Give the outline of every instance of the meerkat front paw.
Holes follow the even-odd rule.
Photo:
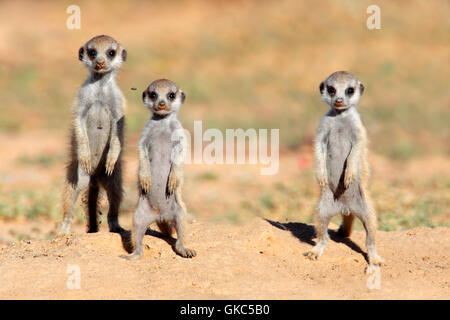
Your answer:
[[[90,174],[92,170],[91,159],[90,153],[89,150],[85,150],[87,149],[81,151],[80,154],[79,160],[82,167],[86,172],[86,173]]]
[[[114,170],[115,165],[117,160],[117,157],[115,157],[109,153],[108,154],[107,159],[105,167],[105,171],[108,176],[110,176]]]
[[[141,174],[140,173],[139,178],[140,185],[142,189],[145,193],[148,193],[152,185],[151,178],[152,177],[148,174]]]
[[[179,169],[175,168],[172,168],[170,174],[169,173],[168,183],[167,187],[169,194],[173,194],[173,193],[179,185],[180,181],[180,174]]]
[[[353,170],[348,167],[345,172],[344,180],[344,184],[345,188],[348,188],[356,179],[356,174],[355,170]]]
[[[328,184],[327,174],[324,172],[316,175],[316,179],[321,189],[325,188]]]

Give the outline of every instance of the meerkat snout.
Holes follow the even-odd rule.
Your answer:
[[[158,109],[161,110],[165,109],[166,107],[165,101],[161,100],[158,105]]]

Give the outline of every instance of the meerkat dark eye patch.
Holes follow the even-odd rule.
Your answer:
[[[112,49],[108,51],[108,57],[112,58],[111,59],[115,57],[116,55],[116,50]]]
[[[95,59],[97,55],[97,51],[94,49],[89,49],[87,52],[88,55],[90,59]]]
[[[176,94],[172,92],[171,92],[167,94],[167,98],[170,100],[174,100],[176,96]]]
[[[84,50],[84,49],[82,46],[79,50],[78,55],[79,60],[83,60]]]
[[[345,92],[346,92],[346,95],[350,96],[354,94],[354,88],[352,87],[348,87],[350,88],[347,88]]]
[[[323,93],[324,89],[324,84],[325,83],[321,82],[319,88],[321,95]]]
[[[149,96],[151,100],[156,100],[158,98],[158,94],[154,91],[150,92]]]
[[[334,96],[336,94],[336,90],[335,88],[331,86],[327,86],[327,91],[330,96]]]

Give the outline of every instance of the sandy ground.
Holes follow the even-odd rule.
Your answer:
[[[278,220],[274,214],[266,219],[254,217],[235,223],[212,219],[208,214],[196,215],[197,221],[187,225],[186,245],[197,251],[197,258],[187,259],[177,256],[172,249],[173,239],[161,237],[155,230],[144,238],[144,256],[138,261],[128,261],[120,257],[127,254],[129,234],[121,235],[106,232],[106,225],[101,225],[101,233],[85,234],[84,222],[73,224],[71,235],[52,237],[59,221],[41,217],[30,220],[21,216],[11,220],[0,219],[0,299],[286,299],[450,299],[450,228],[439,227],[434,229],[422,227],[403,231],[377,232],[377,245],[379,253],[387,262],[380,270],[380,289],[369,290],[367,282],[377,285],[376,278],[366,275],[365,236],[363,231],[355,231],[350,240],[335,236],[336,225],[330,225],[331,241],[320,261],[309,261],[303,255],[315,242],[314,228],[299,217]],[[32,133],[46,142],[30,147],[30,135],[0,136],[2,155],[0,170],[4,193],[26,187],[53,191],[50,187],[61,178],[64,163],[60,161],[49,167],[23,166],[17,160],[21,155],[58,154],[64,150],[65,140],[60,137],[50,137],[46,134]],[[245,174],[259,177],[258,183],[275,183],[278,179],[287,181],[296,175],[298,156],[283,155],[279,175],[262,179],[257,168],[230,168],[218,166],[207,168],[220,176],[220,181],[195,182],[195,175],[201,173],[204,167],[192,165],[187,168],[186,190],[188,207],[195,205],[202,212],[203,199],[214,190],[225,199],[214,207],[206,202],[204,212],[212,211],[218,206],[236,202],[245,197],[257,197],[261,189],[246,187],[244,193],[235,185]],[[435,170],[448,172],[448,160],[435,160],[431,166],[417,161],[400,171],[375,157],[374,162],[378,181],[383,181],[384,177],[393,176],[400,178],[419,171],[433,177]],[[134,155],[130,150],[127,160],[126,180],[133,188],[137,165]],[[121,224],[129,230],[131,224],[131,211],[121,215]],[[76,273],[79,269],[80,289],[68,289]]]
[[[448,272],[450,265],[450,230],[446,228],[417,228],[405,231],[378,232],[378,251],[387,262],[380,270],[380,288],[370,290],[366,283],[376,284],[375,278],[366,275],[365,270],[367,263],[365,259],[364,233],[356,230],[350,239],[341,239],[334,234],[335,225],[330,228],[331,241],[320,261],[308,261],[302,254],[314,244],[313,226],[301,223],[282,223],[256,218],[242,225],[213,224],[197,221],[188,225],[187,245],[197,250],[197,258],[186,259],[176,255],[171,246],[173,239],[161,237],[157,231],[150,232],[144,239],[145,253],[140,260],[130,261],[123,259],[128,237],[103,231],[96,234],[77,232],[50,240],[32,240],[1,248],[0,258],[0,299],[7,299],[450,299],[450,278]],[[71,266],[80,271],[80,289],[69,289],[77,273]]]

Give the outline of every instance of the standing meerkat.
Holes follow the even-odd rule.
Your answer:
[[[367,135],[357,110],[357,105],[364,90],[363,84],[351,73],[344,71],[339,71],[332,74],[320,84],[320,91],[323,101],[331,107],[320,122],[315,139],[315,170],[316,178],[321,189],[321,196],[318,207],[316,231],[319,242],[305,255],[314,260],[320,258],[329,239],[328,230],[328,225],[331,218],[338,213],[343,214],[343,221],[339,229],[339,234],[347,238],[351,234],[354,216],[358,217],[362,222],[366,231],[366,244],[370,269],[375,265],[380,265],[383,261],[375,250],[376,214],[367,187],[369,172],[367,142]]]
[[[149,225],[156,221],[160,230],[166,235],[170,235],[174,227],[177,234],[177,239],[173,250],[183,257],[190,258],[196,255],[195,251],[185,247],[183,243],[186,209],[181,197],[181,189],[183,181],[183,164],[186,146],[186,139],[183,128],[177,117],[178,112],[185,99],[185,93],[170,80],[160,79],[151,83],[143,93],[143,102],[153,114],[144,127],[138,143],[139,157],[139,171],[138,175],[140,196],[133,220],[133,242],[135,242],[135,251],[126,258],[131,259],[139,258],[143,254],[142,240]]]
[[[89,75],[87,79],[79,90],[72,108],[72,118],[70,162],[67,168],[67,181],[64,192],[63,209],[64,218],[61,227],[62,233],[68,233],[73,219],[74,206],[81,191],[89,187],[87,204],[88,210],[88,232],[98,232],[98,199],[100,187],[105,188],[109,204],[108,219],[109,231],[114,232],[120,232],[124,229],[119,226],[118,214],[121,201],[123,196],[121,152],[123,144],[125,101],[122,93],[116,83],[116,75],[118,70],[127,57],[127,51],[113,38],[105,35],[101,35],[93,38],[80,48],[78,54],[79,59],[89,69]]]

